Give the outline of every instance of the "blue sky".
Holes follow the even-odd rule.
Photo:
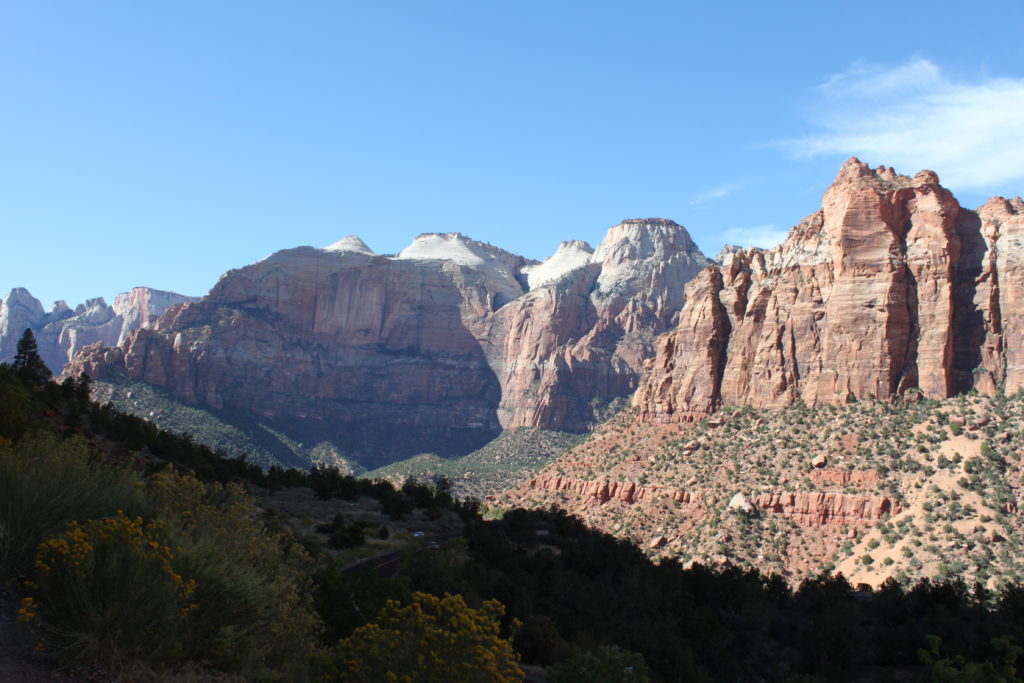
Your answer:
[[[686,225],[697,242],[712,257],[724,241],[767,244],[818,206],[821,193],[850,154],[910,174],[931,167],[966,206],[975,207],[992,194],[1024,194],[1024,4],[1018,1],[961,3],[825,2],[336,2],[46,2],[0,0],[0,295],[24,285],[47,305],[59,298],[75,303],[144,285],[196,295],[206,293],[222,273],[293,245],[323,246],[354,232],[380,253],[398,252],[419,233],[458,231],[538,260],[553,252],[561,240],[584,239],[596,246],[609,226],[630,217],[667,217]]]

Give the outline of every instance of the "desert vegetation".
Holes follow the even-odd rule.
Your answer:
[[[538,473],[533,482],[489,504],[557,505],[582,515],[590,524],[640,545],[653,558],[673,558],[683,562],[752,568],[785,576],[792,584],[827,570],[877,587],[890,577],[907,584],[921,578],[962,578],[994,590],[1024,578],[1020,548],[1021,428],[1024,424],[1024,397],[969,395],[943,400],[863,400],[840,406],[808,407],[798,403],[777,411],[730,406],[708,419],[682,426],[641,423],[627,410]]]
[[[629,673],[626,680],[844,678],[871,675],[926,679],[938,672],[1012,671],[1023,638],[1021,588],[1013,581],[994,590],[944,578],[855,586],[841,576],[816,576],[793,586],[787,578],[732,564],[716,567],[665,557],[654,561],[633,542],[603,534],[561,509],[509,510],[485,520],[475,502],[458,500],[443,484],[362,480],[325,465],[310,472],[255,467],[88,399],[88,378],[28,381],[6,367],[0,370],[0,575],[22,628],[33,634],[39,659],[72,673],[86,664],[112,678],[124,670],[155,676],[240,677],[251,680],[370,680],[386,670],[415,678],[456,670],[467,680],[520,680],[523,668],[542,667],[553,681],[604,680]],[[883,526],[874,553],[912,526],[894,518]],[[986,481],[987,469],[979,465],[960,476]]]

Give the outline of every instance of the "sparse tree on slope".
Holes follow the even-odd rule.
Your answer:
[[[38,386],[43,384],[52,377],[52,373],[40,357],[37,344],[32,329],[26,328],[18,344],[12,367],[17,374],[26,384]]]

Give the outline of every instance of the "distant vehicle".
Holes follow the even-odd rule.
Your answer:
[[[423,531],[416,531],[412,534],[414,538],[424,537],[425,535]]]

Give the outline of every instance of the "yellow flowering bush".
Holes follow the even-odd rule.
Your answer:
[[[504,606],[496,600],[486,601],[480,609],[469,608],[461,596],[446,594],[443,598],[417,592],[408,606],[389,600],[374,622],[358,628],[347,638],[341,640],[332,651],[321,658],[321,679],[329,681],[385,681],[399,683],[418,683],[450,681],[490,683],[500,683],[523,680],[523,673],[517,664],[510,640],[501,636],[500,620],[504,613]]]
[[[182,576],[173,567],[174,553],[165,541],[158,523],[144,523],[141,517],[130,517],[119,510],[115,516],[83,522],[70,521],[63,532],[45,540],[37,547],[35,581],[25,586],[31,594],[23,601],[24,621],[30,622],[50,653],[64,659],[87,657],[103,651],[132,656],[144,656],[151,661],[178,657],[183,649],[182,628],[194,605],[195,582]]]
[[[17,612],[16,620],[20,623],[32,624],[37,615],[37,606],[36,606],[33,598],[29,596],[22,599],[21,603]]]

